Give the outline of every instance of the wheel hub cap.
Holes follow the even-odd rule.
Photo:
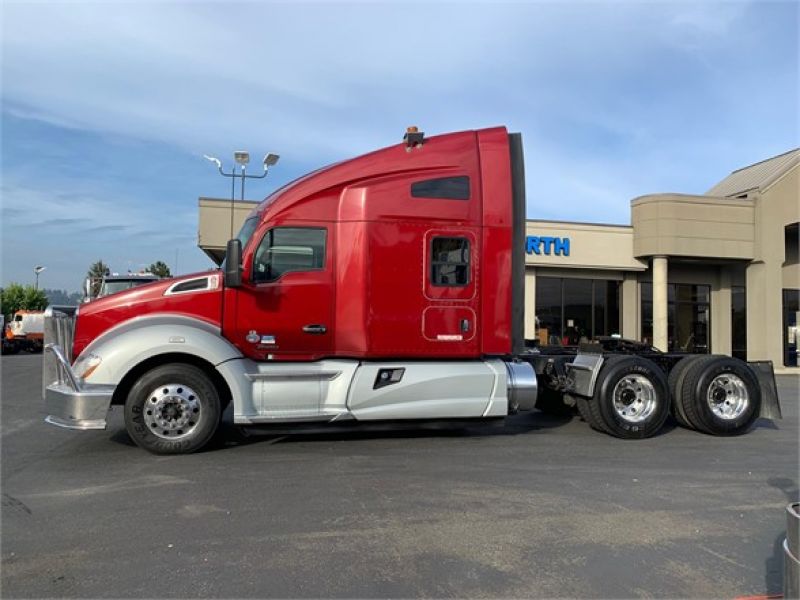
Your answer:
[[[150,392],[143,408],[145,421],[151,432],[160,438],[174,440],[188,436],[196,428],[202,417],[202,413],[199,399],[195,391],[186,385],[175,383],[158,386]]]
[[[634,423],[641,423],[651,416],[657,405],[657,395],[651,380],[641,375],[628,375],[620,380],[615,386],[613,392],[613,407],[617,415],[627,422]]]
[[[732,420],[741,416],[746,410],[749,404],[749,393],[743,380],[736,375],[730,374],[723,374],[714,378],[708,387],[707,399],[708,405],[714,415],[724,420]]]

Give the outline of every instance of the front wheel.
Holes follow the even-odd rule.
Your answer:
[[[131,389],[125,404],[125,422],[128,433],[137,445],[155,454],[177,454],[190,453],[201,449],[212,437],[216,431],[221,417],[221,406],[219,394],[211,379],[199,368],[189,364],[169,364],[157,367],[143,374]]]

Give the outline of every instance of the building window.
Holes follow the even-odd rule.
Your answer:
[[[469,177],[465,176],[452,177],[432,179],[411,183],[411,196],[417,198],[449,199],[466,200],[470,199],[470,184]]]
[[[710,285],[680,284],[668,284],[668,351],[679,351],[695,353],[710,353],[709,335],[710,329]],[[643,342],[653,344],[653,331],[652,282],[641,282],[641,313],[642,317],[641,328]]]
[[[562,327],[563,305],[562,282],[561,278],[536,277],[536,290],[535,295],[536,303],[537,338],[541,345],[560,345],[562,337]]]
[[[800,263],[800,224],[794,223],[789,225],[785,226],[785,260],[784,264],[788,265]]]
[[[470,248],[468,238],[457,238],[435,237],[431,243],[431,283],[436,286],[466,286],[469,282]]]
[[[537,338],[540,345],[575,345],[601,337],[619,333],[619,282],[611,280],[536,277],[536,306]]]
[[[731,289],[731,306],[732,356],[743,360],[747,360],[747,339],[746,330],[747,326],[746,315],[746,288],[743,286],[733,286]]]
[[[800,331],[800,296],[800,290],[794,289],[783,289],[783,319],[784,365],[794,367],[798,366],[798,350]]]
[[[325,261],[326,230],[315,228],[299,228],[279,227],[270,230],[265,234],[256,252],[253,265],[252,282],[257,283],[275,281],[287,272],[317,270],[322,269]]]
[[[593,327],[595,332],[595,336],[601,335],[605,336],[620,333],[620,302],[619,298],[620,288],[619,282],[610,280],[594,280],[594,314]]]

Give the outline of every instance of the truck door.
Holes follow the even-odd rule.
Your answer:
[[[477,260],[478,242],[476,228],[443,228],[428,231],[425,236],[425,265],[423,287],[426,302],[422,317],[423,338],[442,347],[450,346],[453,354],[470,354],[477,351],[478,343],[478,301],[477,294],[479,273]]]
[[[266,231],[253,255],[249,265],[245,264],[243,285],[237,289],[234,328],[229,337],[246,355],[256,360],[314,360],[329,354],[332,348],[334,299],[333,292],[332,259],[328,254],[331,243],[332,229],[325,224],[304,226],[277,226]]]

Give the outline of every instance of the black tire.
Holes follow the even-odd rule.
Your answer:
[[[547,388],[540,388],[538,391],[535,407],[540,411],[546,414],[561,417],[574,415],[574,408],[564,403],[563,397],[563,393]]]
[[[606,429],[602,421],[598,421],[592,412],[590,406],[593,401],[581,396],[576,396],[576,406],[581,417],[591,428],[604,433],[610,433],[609,429]]]
[[[585,402],[594,425],[589,421],[594,428],[619,438],[628,439],[638,439],[650,437],[659,431],[669,415],[670,408],[668,383],[664,372],[652,361],[636,356],[612,356],[607,358],[599,374],[593,398]],[[636,414],[636,410],[648,412],[643,418]]]
[[[703,355],[692,355],[682,358],[671,370],[668,377],[668,386],[670,391],[671,405],[671,413],[680,426],[691,429],[697,429],[694,425],[689,422],[683,410],[682,404],[680,401],[680,391],[682,387],[682,382],[689,367],[693,365],[696,361],[707,357]]]
[[[682,408],[688,420],[697,430],[714,435],[737,435],[746,432],[758,417],[761,405],[761,393],[758,380],[747,364],[738,359],[724,356],[709,356],[695,362],[689,367],[684,375],[679,395]],[[724,417],[721,413],[729,411],[728,416]]]
[[[124,411],[127,432],[137,445],[155,454],[183,454],[197,451],[208,443],[218,428],[221,416],[221,405],[219,393],[212,381],[204,371],[192,365],[177,363],[159,366],[143,374],[133,386],[129,392]]]

